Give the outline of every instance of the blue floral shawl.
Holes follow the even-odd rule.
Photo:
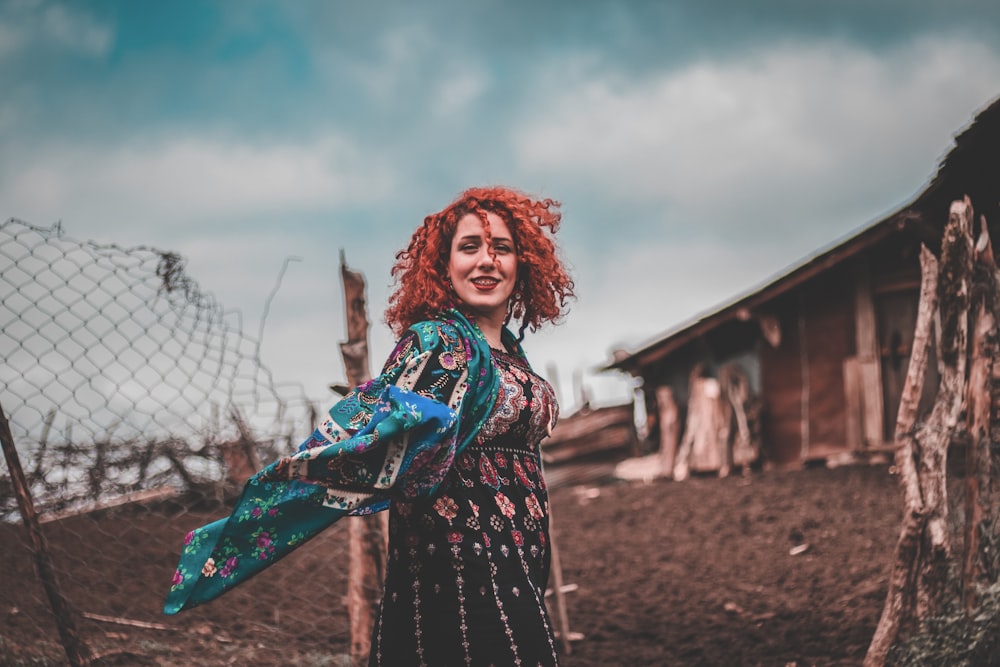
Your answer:
[[[327,417],[293,455],[282,458],[259,472],[247,482],[231,516],[193,530],[187,536],[164,608],[165,614],[174,614],[212,600],[266,568],[344,516],[368,514],[387,509],[392,497],[417,497],[435,492],[458,454],[477,434],[496,400],[499,381],[491,365],[489,346],[480,329],[454,309],[435,320],[418,323],[404,336],[380,376],[356,388],[330,409]],[[435,395],[433,391],[413,392],[417,379],[427,372],[446,375],[430,385],[455,387],[450,396]],[[426,370],[433,357],[433,371]]]

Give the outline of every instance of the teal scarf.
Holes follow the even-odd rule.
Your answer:
[[[489,346],[480,329],[456,310],[449,310],[436,320],[414,324],[415,342],[396,354],[378,377],[356,388],[330,409],[328,416],[294,454],[276,461],[248,480],[231,515],[188,533],[164,608],[167,615],[211,601],[276,562],[344,516],[368,514],[387,509],[392,497],[415,497],[432,494],[443,481],[457,454],[475,437],[496,401],[499,381],[491,363]],[[440,385],[459,387],[452,396],[438,396],[432,391],[411,391],[433,357],[437,374],[451,374]],[[508,342],[514,338],[505,330]]]

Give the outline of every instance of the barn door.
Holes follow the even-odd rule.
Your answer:
[[[884,437],[886,442],[893,442],[894,433],[901,395],[908,369],[916,321],[919,293],[907,290],[878,294],[875,300],[882,379],[884,414]],[[926,416],[933,403],[933,395],[939,379],[933,345],[928,360],[923,392],[919,408],[918,419]]]

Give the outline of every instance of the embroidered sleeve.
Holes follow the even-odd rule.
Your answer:
[[[416,324],[400,338],[378,376],[352,390],[347,396],[330,408],[328,415],[318,426],[317,433],[299,447],[299,451],[345,440],[351,437],[368,424],[386,387],[393,385],[439,402],[457,412],[467,388],[468,364],[466,344],[455,328],[440,322],[431,321]]]
[[[458,409],[468,376],[468,362],[465,343],[453,329],[434,322],[417,326],[401,339],[386,365],[387,369],[401,368],[394,382],[397,386],[442,403],[454,410]]]
[[[472,329],[456,312],[454,321],[419,323],[400,340],[379,376],[355,389],[330,409],[328,416],[295,453],[272,463],[249,480],[230,516],[192,531],[187,538],[164,609],[168,615],[211,600],[285,556],[344,515],[376,512],[388,507],[392,493],[411,498],[431,494],[444,479],[461,445],[460,415],[474,433],[495,398],[498,387],[490,368],[488,347],[481,335],[472,342],[458,332]],[[471,390],[470,402],[462,405],[462,397]],[[470,367],[475,369],[475,378],[469,381]]]

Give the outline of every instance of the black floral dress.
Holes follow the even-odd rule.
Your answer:
[[[424,666],[428,667],[549,666],[558,665],[556,644],[544,598],[549,572],[548,499],[539,460],[539,444],[558,414],[552,387],[533,372],[521,356],[494,350],[492,362],[500,376],[499,394],[492,412],[473,441],[458,456],[445,482],[434,495],[416,500],[395,500],[391,506],[387,571],[384,596],[374,628],[369,665],[391,667]],[[449,395],[449,387],[434,387],[435,395]],[[430,369],[424,369],[423,377],[441,377]]]

